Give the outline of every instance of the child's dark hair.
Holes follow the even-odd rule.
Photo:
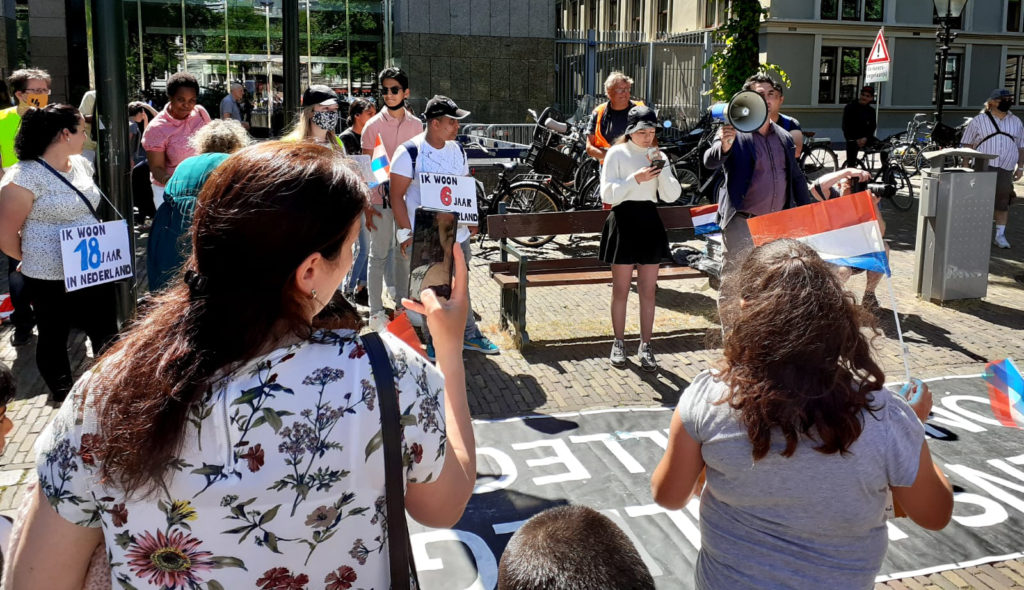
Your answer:
[[[22,117],[22,121],[15,139],[15,151],[19,160],[25,161],[39,158],[56,138],[60,132],[66,129],[73,133],[77,133],[79,125],[82,119],[78,109],[70,105],[57,103],[48,105],[43,108],[30,108]]]
[[[353,127],[355,122],[355,117],[361,114],[374,105],[370,100],[363,98],[356,98],[350,103],[346,122],[348,127]]]
[[[16,394],[16,385],[11,371],[5,363],[0,363],[0,407],[5,406],[15,398]]]
[[[607,517],[586,506],[567,505],[549,509],[534,516],[513,535],[501,557],[499,567],[498,590],[647,590],[654,590],[653,578],[636,549],[624,532]]]

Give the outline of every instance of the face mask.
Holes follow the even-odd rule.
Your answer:
[[[1005,101],[1000,101],[997,106],[998,110],[1002,112],[1006,112],[1010,109],[1011,105],[1011,101],[1007,101],[1003,100]]]
[[[322,129],[327,131],[331,131],[335,130],[339,119],[339,113],[336,111],[324,111],[313,113],[312,122]]]
[[[37,108],[43,108],[47,106],[49,96],[44,94],[25,94],[26,98],[26,102],[30,105]]]

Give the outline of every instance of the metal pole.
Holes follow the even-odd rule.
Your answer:
[[[939,32],[939,36],[941,45],[936,84],[936,103],[935,118],[936,124],[941,123],[944,103],[944,89],[945,75],[949,45],[951,39],[949,19],[948,15],[941,18],[941,28]]]
[[[140,76],[139,85],[140,90],[145,90],[144,58],[143,39],[143,32],[141,0],[137,0],[138,37],[139,61],[139,72]]]
[[[230,83],[231,79],[230,70],[230,58],[229,35],[229,0],[225,0],[224,4],[225,14],[225,33],[224,37],[225,43],[225,60],[226,64],[225,81],[225,85],[230,93]]]
[[[384,32],[384,64],[386,68],[392,66],[392,48],[391,5],[391,0],[383,0],[384,20],[383,26]]]
[[[653,106],[656,102],[653,91],[653,76],[654,66],[653,62],[654,56],[654,41],[648,42],[647,77],[646,99],[649,105],[653,108]]]
[[[311,31],[310,10],[310,6],[313,0],[306,0],[307,47],[307,72],[308,76],[307,87],[313,85],[312,72],[311,45]]]
[[[182,33],[182,39],[183,59],[184,71],[188,72],[187,49],[186,24],[186,11],[185,0],[181,0],[181,19],[182,23],[181,27]]]
[[[134,258],[135,247],[134,220],[128,182],[126,155],[127,151],[128,122],[124,110],[127,103],[127,77],[122,63],[126,50],[124,4],[123,0],[93,0],[92,26],[94,31],[104,32],[93,35],[96,83],[98,89],[96,110],[98,137],[98,161],[102,188],[117,210],[124,214],[128,229],[133,268],[138,272],[138,266]],[[119,325],[123,325],[135,315],[136,303],[136,286],[134,280],[115,282]],[[113,212],[107,212],[107,219],[114,219]]]
[[[299,44],[299,9],[297,0],[287,0],[282,3],[283,62],[284,94],[284,113],[290,115],[298,111],[299,105],[301,70]]]
[[[351,45],[350,47],[351,30],[349,6],[349,0],[345,0],[346,22],[346,55],[347,77],[346,75],[348,97],[352,98],[351,61]]]
[[[587,41],[585,49],[585,93],[595,96],[598,96],[596,89],[596,70],[597,66],[596,49],[596,31],[593,29],[588,29],[587,34]]]

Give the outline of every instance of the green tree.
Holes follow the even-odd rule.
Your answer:
[[[758,72],[775,74],[787,88],[791,84],[788,75],[776,65],[768,63],[760,63],[758,38],[761,20],[767,16],[768,10],[762,7],[759,0],[732,0],[730,7],[730,16],[726,24],[715,31],[715,40],[725,45],[724,49],[714,53],[703,66],[712,70],[712,87],[710,93],[713,101],[727,101],[737,92],[741,90],[744,82],[748,77]]]

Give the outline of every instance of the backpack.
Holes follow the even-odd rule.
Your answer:
[[[1006,136],[1016,143],[1016,139],[1012,135],[1002,131],[994,118],[990,112],[986,111],[985,114],[988,117],[996,131],[983,138],[975,147],[975,150],[988,140],[994,137],[1001,135]]]

